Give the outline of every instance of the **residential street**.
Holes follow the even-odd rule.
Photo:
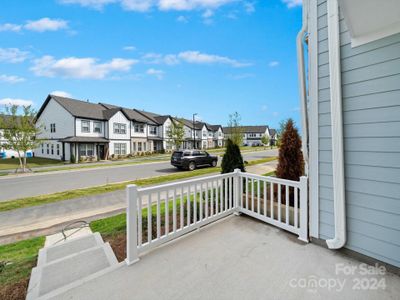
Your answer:
[[[126,194],[125,190],[119,190],[113,192],[76,198],[42,205],[23,208],[4,212],[0,212],[0,218],[2,221],[0,224],[0,244],[8,243],[22,238],[58,232],[68,223],[78,220],[84,220],[89,221],[122,212],[126,206]],[[263,164],[250,166],[247,170],[252,173],[261,175],[276,169],[277,161],[272,161]],[[144,207],[147,204],[143,203]]]
[[[171,166],[169,162],[158,162],[154,163],[109,167],[102,168],[59,171],[35,174],[27,175],[0,177],[0,201],[6,201],[26,197],[52,193],[112,183],[169,174],[180,171]],[[261,159],[270,156],[278,156],[278,149],[271,149],[273,150],[260,151],[243,154],[244,160],[250,161],[251,160]]]

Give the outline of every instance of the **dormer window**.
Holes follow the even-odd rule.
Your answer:
[[[150,134],[155,135],[157,134],[157,127],[155,126],[150,126],[150,131],[149,129]]]
[[[50,131],[51,133],[55,133],[56,131],[56,124],[55,123],[51,123],[50,126]]]
[[[135,124],[134,127],[134,131],[138,133],[144,133],[144,125],[142,124]]]
[[[114,133],[115,134],[126,134],[126,124],[120,123],[113,123]]]

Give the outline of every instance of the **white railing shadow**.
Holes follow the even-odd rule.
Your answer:
[[[298,235],[300,240],[308,242],[308,233],[307,229],[308,217],[307,178],[302,176],[299,181],[293,181],[241,172],[237,168],[233,173],[223,174],[194,179],[145,188],[139,188],[135,185],[127,185],[127,264],[132,264],[138,261],[140,254],[231,214],[245,214]]]

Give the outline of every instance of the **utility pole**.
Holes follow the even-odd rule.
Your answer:
[[[193,114],[193,120],[192,118],[193,122],[193,149],[196,149],[196,138],[195,123],[195,116],[198,114],[196,113]]]

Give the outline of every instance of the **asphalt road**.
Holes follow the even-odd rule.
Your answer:
[[[101,168],[51,172],[28,175],[22,175],[10,177],[0,177],[0,201],[6,201],[26,197],[47,194],[64,191],[119,182],[175,173],[180,171],[171,166],[169,162],[159,162],[155,163],[109,167]],[[244,160],[250,161],[251,160],[261,159],[270,156],[277,156],[278,150],[274,149],[272,150],[260,151],[243,154]]]

